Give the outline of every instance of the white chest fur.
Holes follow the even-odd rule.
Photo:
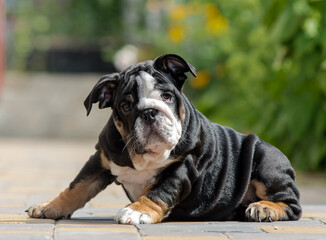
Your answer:
[[[141,154],[141,156],[137,156],[137,158],[142,158],[142,162],[140,159],[133,159],[133,163],[135,168],[126,167],[122,167],[117,165],[111,161],[109,163],[111,171],[113,175],[117,176],[117,181],[122,184],[128,193],[130,198],[135,201],[139,198],[143,191],[146,186],[154,182],[156,176],[161,169],[173,162],[173,160],[169,159],[158,159],[145,161]],[[137,164],[138,161],[142,164]]]

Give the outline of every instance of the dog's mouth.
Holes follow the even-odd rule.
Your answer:
[[[143,154],[144,155],[148,156],[153,157],[160,155],[160,153],[159,152],[155,152],[149,149],[147,150],[145,150]]]
[[[155,158],[160,155],[161,155],[162,151],[161,151],[157,149],[156,150],[150,149],[143,149],[141,150],[137,150],[134,152],[138,155],[141,155],[146,156],[151,158]]]
[[[148,133],[144,133],[142,137],[143,141],[137,143],[138,147],[135,152],[137,154],[143,154],[154,155],[162,151],[162,147],[171,146],[171,144],[156,130],[150,127],[149,131],[143,131]]]
[[[140,155],[147,154],[155,154],[155,152],[150,149],[136,149],[135,153]]]

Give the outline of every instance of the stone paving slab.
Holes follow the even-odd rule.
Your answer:
[[[257,223],[241,222],[166,222],[154,225],[140,225],[132,226],[116,224],[113,219],[116,212],[129,203],[120,186],[114,185],[110,186],[87,204],[84,208],[76,211],[71,220],[61,220],[57,221],[45,219],[30,219],[24,211],[29,206],[46,200],[56,195],[67,186],[93,152],[96,139],[88,141],[47,140],[15,139],[0,139],[0,239],[65,239],[76,239],[81,240],[85,239],[168,240],[197,240],[201,239],[210,240],[245,239],[326,239],[326,197],[321,190],[312,191],[315,187],[304,186],[302,193],[304,199],[312,198],[311,194],[315,195],[314,199],[319,199],[319,202],[303,201],[303,217],[300,221],[292,222]],[[326,188],[321,184],[320,189],[324,190]],[[309,198],[305,198],[305,194],[309,194]],[[309,188],[308,192],[303,190]]]
[[[263,232],[258,228],[253,225],[252,226],[246,225],[239,223],[234,222],[232,223],[225,223],[223,222],[211,224],[205,223],[194,223],[190,224],[185,222],[177,224],[174,223],[160,224],[159,230],[156,225],[137,225],[137,229],[138,228],[141,235],[162,236],[181,236],[186,234],[190,236],[207,236],[222,235],[222,233],[230,232],[253,233],[258,233]]]
[[[0,226],[0,239],[51,239],[52,237],[55,225],[53,224],[48,224],[44,223],[40,224],[29,224],[1,223]]]
[[[246,233],[229,233],[231,234],[227,234],[228,239],[243,240],[324,240],[326,239],[326,235],[322,234],[312,234],[308,233],[304,234],[290,233],[292,234],[277,233],[273,234],[259,233],[250,234]]]
[[[64,224],[58,223],[55,228],[54,239],[84,239],[86,234],[88,238],[93,239],[131,239],[140,240],[141,238],[136,228],[132,226],[125,226],[113,224],[99,224],[101,225],[93,224],[90,225],[86,224],[83,225],[79,224],[75,225],[71,224]]]
[[[193,236],[186,235],[182,236],[143,236],[142,239],[145,240],[225,240],[229,239],[225,236]]]

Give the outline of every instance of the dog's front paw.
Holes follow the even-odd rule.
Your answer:
[[[118,223],[127,224],[144,224],[157,223],[162,221],[168,211],[167,207],[162,201],[158,200],[158,204],[149,199],[145,196],[141,196],[137,201],[120,210],[116,215],[115,219]]]
[[[55,220],[65,218],[70,218],[71,214],[67,211],[54,199],[54,200],[31,206],[26,211],[31,218],[40,218],[53,219]]]
[[[286,211],[285,211],[288,206],[285,204],[281,202],[275,203],[276,202],[265,201],[261,201],[259,202],[255,202],[250,204],[246,210],[245,214],[248,221],[254,221],[258,222],[267,221],[273,222],[271,221],[286,220],[287,218]]]
[[[115,221],[121,224],[134,224],[132,225],[139,224],[147,224],[154,223],[153,219],[152,219],[148,213],[142,213],[138,211],[132,209],[128,207],[121,209],[117,214],[115,218]]]

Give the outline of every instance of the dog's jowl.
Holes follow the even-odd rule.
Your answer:
[[[91,91],[84,103],[89,115],[93,104],[98,102],[100,108],[112,108],[112,114],[100,135],[95,154],[90,158],[70,186],[56,197],[44,203],[30,207],[28,213],[30,217],[58,219],[70,217],[76,209],[83,207],[88,201],[113,182],[121,184],[132,203],[119,211],[115,218],[117,222],[126,224],[157,223],[166,220],[206,221],[229,220],[270,221],[299,219],[301,215],[301,208],[299,204],[299,192],[295,183],[295,174],[287,158],[276,148],[261,140],[255,135],[245,135],[227,127],[212,123],[197,110],[181,91],[186,78],[185,72],[196,76],[194,67],[178,55],[168,54],[159,57],[153,61],[142,62],[121,72],[103,76]]]

